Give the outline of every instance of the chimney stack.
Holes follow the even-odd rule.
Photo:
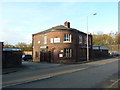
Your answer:
[[[68,28],[70,28],[70,22],[66,22],[68,21],[64,22],[64,26]]]

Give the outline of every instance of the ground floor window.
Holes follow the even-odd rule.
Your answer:
[[[79,54],[79,56],[82,57],[86,57],[87,51],[87,49],[85,48],[80,48],[79,51],[80,49]]]
[[[39,57],[39,52],[35,52],[35,57]]]
[[[68,48],[65,48],[64,51],[64,57],[72,57],[72,49]]]

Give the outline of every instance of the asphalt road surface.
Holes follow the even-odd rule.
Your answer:
[[[110,88],[109,86],[116,80],[118,80],[118,64],[119,60],[116,58],[111,58],[113,59],[109,59],[92,62],[82,64],[70,65],[64,65],[59,67],[51,68],[46,69],[42,71],[43,70],[37,70],[26,72],[22,72],[21,76],[17,75],[17,72],[15,77],[14,78],[14,74],[8,75],[4,75],[3,78],[3,83],[4,87],[5,85],[7,86],[3,88]],[[27,78],[31,81],[25,82],[27,83],[22,82],[28,77],[30,78]],[[19,84],[13,85],[13,83],[18,82],[14,80],[18,80],[19,82]],[[46,78],[38,78],[43,75],[46,75]],[[18,75],[20,73],[19,71]],[[23,81],[20,80],[22,79]],[[10,83],[7,83],[8,82]],[[20,83],[21,82],[23,83]]]

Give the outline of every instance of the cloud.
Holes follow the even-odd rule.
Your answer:
[[[22,31],[21,28],[17,28],[10,30],[12,29],[2,28],[4,29],[0,30],[0,41],[4,42],[8,42],[6,43],[14,45],[17,44],[19,42],[31,43],[32,41],[32,35],[29,33],[25,34],[27,33],[21,32]]]
[[[11,23],[11,21],[9,20],[0,20],[0,24],[4,23],[5,24]]]
[[[0,27],[3,27],[13,22],[9,20],[0,20]]]

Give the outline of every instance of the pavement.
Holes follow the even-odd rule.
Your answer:
[[[27,71],[35,69],[41,69],[52,68],[57,67],[63,65],[61,64],[48,63],[42,62],[44,63],[38,63],[27,61],[23,61],[21,66],[20,66],[13,68],[7,68],[2,70],[2,74],[7,74],[16,72],[21,71]]]
[[[2,69],[2,74],[6,74],[13,73],[19,71],[27,70],[36,69],[41,69],[52,68],[67,64],[67,65],[72,64],[81,64],[85,63],[92,62],[96,61],[101,60],[112,58],[116,58],[114,57],[106,57],[104,58],[98,58],[88,61],[75,62],[63,63],[60,64],[52,63],[43,62],[39,63],[27,61],[23,61],[21,66],[16,67],[14,68],[10,68]]]

